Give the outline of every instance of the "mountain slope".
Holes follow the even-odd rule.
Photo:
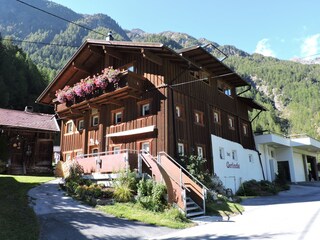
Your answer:
[[[62,67],[86,38],[103,39],[111,29],[116,40],[137,41],[160,42],[174,49],[178,49],[195,45],[205,46],[207,50],[220,59],[224,58],[223,62],[236,71],[254,86],[251,92],[246,92],[244,96],[252,97],[257,101],[263,104],[269,111],[260,114],[258,118],[252,122],[256,130],[270,130],[275,132],[289,134],[306,133],[314,137],[320,137],[320,129],[318,125],[320,118],[320,85],[320,65],[315,64],[311,65],[288,61],[284,61],[256,54],[251,55],[233,46],[227,45],[222,46],[205,38],[197,39],[187,34],[168,31],[160,33],[147,33],[140,29],[126,30],[122,29],[117,22],[105,14],[87,15],[78,14],[70,9],[46,0],[24,0],[30,4],[89,28],[95,30],[96,32],[86,30],[80,27],[53,17],[16,1],[6,0],[0,0],[1,7],[0,32],[4,38],[11,37],[25,41],[19,45],[25,51],[36,64],[48,81],[53,79],[58,70]],[[33,44],[29,42],[46,42],[52,45]],[[252,112],[252,118],[258,113]]]

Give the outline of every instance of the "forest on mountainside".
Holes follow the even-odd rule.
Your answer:
[[[45,77],[41,74],[36,66],[26,54],[18,47],[7,41],[3,43],[0,36],[0,108],[5,108],[23,110],[27,106],[33,106],[36,111],[47,112],[49,109],[45,107],[35,104],[35,100],[48,84],[45,80]]]
[[[251,97],[269,110],[261,113],[253,122],[254,130],[267,130],[288,135],[305,133],[316,138],[320,138],[320,103],[320,64],[302,64],[297,62],[281,60],[256,54],[249,54],[233,46],[227,45],[222,45],[204,38],[197,39],[187,34],[169,31],[158,33],[147,33],[139,29],[125,30],[113,19],[106,14],[85,15],[76,13],[70,9],[47,0],[28,0],[28,3],[84,26],[94,31],[89,31],[74,24],[69,23],[24,5],[16,1],[0,0],[1,7],[0,12],[0,31],[4,39],[2,45],[5,52],[11,56],[0,60],[5,73],[0,72],[0,92],[4,97],[0,102],[0,107],[4,107],[21,109],[24,105],[33,103],[36,98],[75,52],[80,45],[87,39],[105,39],[108,32],[112,30],[115,40],[154,42],[160,42],[173,49],[179,49],[196,45],[206,46],[206,49],[219,59],[225,57],[220,51],[228,56],[223,62],[232,68],[241,76],[253,85],[251,92],[246,92],[243,96]],[[30,69],[31,73],[23,73],[21,69]],[[16,69],[8,63],[17,62]],[[252,111],[251,118],[255,117],[258,112]],[[31,60],[36,64],[37,68],[32,64]],[[25,94],[30,91],[29,97]],[[16,86],[22,86],[16,90]],[[32,89],[30,85],[36,86]]]

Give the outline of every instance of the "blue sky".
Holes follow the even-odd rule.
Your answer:
[[[51,0],[70,8],[76,12],[89,14],[98,13],[104,13],[116,20],[121,27],[125,29],[139,28],[150,33],[158,33],[164,31],[173,31],[186,33],[197,38],[203,37],[222,45],[233,45],[249,53],[257,52],[269,56],[273,56],[280,59],[291,59],[297,57],[308,59],[320,56],[320,0],[314,0],[225,0],[204,0],[200,1],[188,0],[121,0],[117,1],[103,0]]]

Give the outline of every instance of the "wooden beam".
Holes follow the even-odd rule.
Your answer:
[[[73,68],[80,71],[85,73],[89,75],[90,75],[90,72],[86,69],[87,68],[82,65],[75,63],[77,62],[72,62]]]
[[[143,57],[156,64],[162,66],[163,64],[162,58],[161,58],[158,56],[154,54],[149,51],[142,48],[141,51],[141,52],[143,56]]]
[[[122,60],[123,59],[123,55],[120,53],[112,49],[108,48],[105,46],[103,46],[104,53],[113,57],[119,60]]]

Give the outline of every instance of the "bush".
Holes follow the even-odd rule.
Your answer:
[[[115,186],[113,195],[115,200],[119,202],[128,202],[132,200],[133,194],[132,190],[127,183],[125,184]]]
[[[158,212],[162,211],[166,208],[167,204],[167,202],[165,198],[166,190],[166,186],[155,182],[151,179],[147,180],[143,179],[139,181],[138,186],[138,190],[137,188],[138,194],[137,200],[141,205],[143,207],[149,210]]]
[[[184,213],[182,213],[179,209],[175,208],[170,208],[165,211],[165,213],[168,218],[178,222],[187,222],[189,221]]]
[[[114,181],[115,185],[126,185],[134,192],[138,191],[137,190],[137,180],[136,173],[131,171],[120,171],[119,174],[119,178],[118,178],[115,180]]]
[[[212,185],[211,175],[205,165],[205,164],[207,160],[199,156],[193,155],[189,156],[183,156],[181,159],[182,163],[189,172],[197,179],[207,187],[211,189],[213,189],[213,183]]]
[[[274,195],[278,192],[276,187],[275,184],[265,180],[259,181],[253,180],[249,180],[251,181],[247,181],[242,184],[237,192],[237,195],[242,196],[259,196]]]

